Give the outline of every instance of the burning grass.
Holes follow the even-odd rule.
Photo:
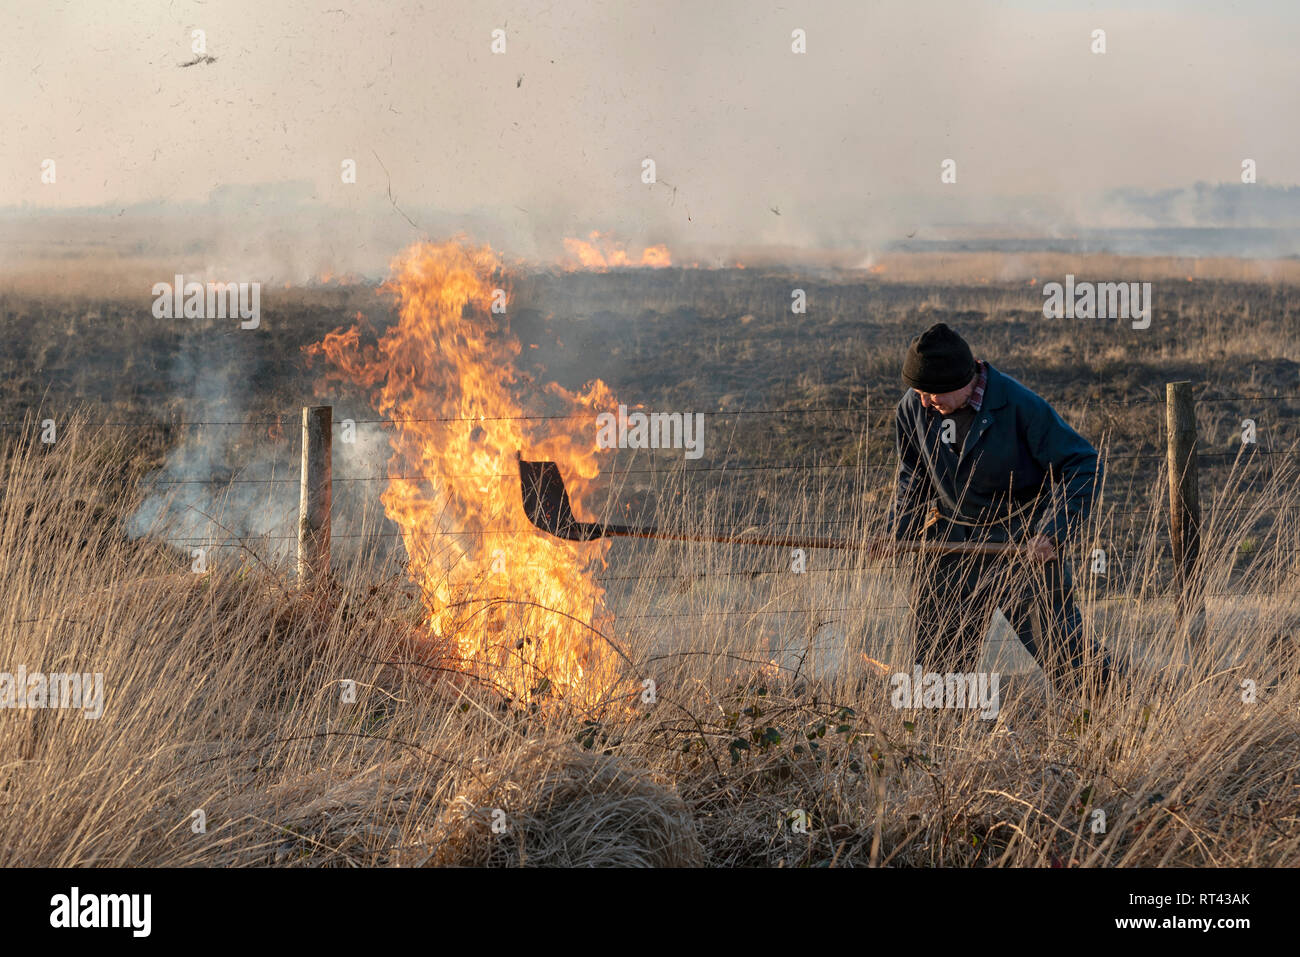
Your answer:
[[[603,590],[595,579],[608,543],[595,542],[575,548],[520,523],[517,484],[510,482],[519,450],[527,448],[563,463],[575,478],[575,494],[584,494],[598,471],[595,438],[584,425],[613,400],[607,388],[597,379],[575,393],[551,383],[549,414],[529,418],[517,401],[519,341],[511,336],[503,317],[508,302],[499,259],[488,247],[473,248],[454,242],[417,244],[396,261],[388,290],[396,300],[399,320],[370,344],[358,327],[328,334],[309,354],[327,360],[325,383],[344,383],[369,391],[372,406],[391,424],[389,474],[394,476],[381,496],[386,515],[400,527],[412,577],[421,590],[432,635],[455,646],[454,662],[525,700],[548,688],[595,703],[613,692],[615,659],[608,645],[583,624],[601,618]]]

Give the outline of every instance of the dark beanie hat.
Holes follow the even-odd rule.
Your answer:
[[[944,323],[936,323],[911,342],[904,361],[902,376],[904,382],[912,388],[931,394],[941,394],[960,390],[972,380],[976,373],[976,365],[971,349],[962,337]]]

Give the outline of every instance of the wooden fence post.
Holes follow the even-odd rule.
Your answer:
[[[1175,564],[1178,621],[1191,621],[1194,630],[1200,631],[1204,623],[1204,598],[1200,590],[1199,570],[1201,518],[1196,420],[1191,381],[1167,382],[1167,439],[1170,504],[1170,532]]]
[[[303,407],[302,426],[302,448],[297,570],[299,585],[305,588],[314,587],[328,578],[330,567],[330,521],[332,496],[331,452],[332,440],[332,406]]]

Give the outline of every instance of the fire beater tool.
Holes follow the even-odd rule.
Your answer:
[[[520,455],[518,460],[524,511],[530,521],[541,530],[562,539],[581,542],[607,537],[628,537],[690,542],[712,542],[743,545],[798,548],[818,548],[863,551],[880,555],[889,551],[933,554],[1010,555],[1021,552],[1023,547],[1014,543],[980,542],[898,541],[885,538],[853,539],[795,535],[766,535],[743,532],[730,534],[704,534],[669,531],[652,526],[639,526],[580,521],[576,517],[557,464],[549,461],[527,461]]]

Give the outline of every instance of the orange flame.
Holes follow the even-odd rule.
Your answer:
[[[358,276],[348,273],[336,273],[327,268],[322,270],[312,281],[315,285],[325,286],[330,285],[346,286],[359,284],[362,280]]]
[[[592,231],[587,240],[565,237],[563,244],[567,254],[577,263],[568,263],[570,269],[582,268],[600,271],[618,267],[637,267],[660,268],[671,266],[671,254],[665,245],[645,246],[639,259],[634,259],[628,255],[622,243],[598,231]]]
[[[400,320],[373,343],[363,343],[361,327],[334,331],[307,351],[331,363],[326,377],[365,388],[375,409],[393,423],[389,472],[394,477],[381,497],[386,513],[399,527],[410,560],[409,573],[421,590],[429,632],[447,648],[457,667],[488,680],[521,701],[552,694],[589,704],[604,697],[617,682],[617,664],[610,646],[594,632],[604,615],[602,586],[595,580],[609,543],[602,541],[578,544],[552,538],[530,526],[522,510],[516,455],[558,462],[576,509],[598,473],[595,410],[616,404],[608,388],[598,379],[574,394],[554,383],[544,388],[550,409],[565,418],[526,418],[514,395],[523,381],[514,366],[521,347],[492,306],[507,301],[500,258],[487,246],[476,248],[454,242],[415,244],[396,259],[384,290],[394,295]]]

